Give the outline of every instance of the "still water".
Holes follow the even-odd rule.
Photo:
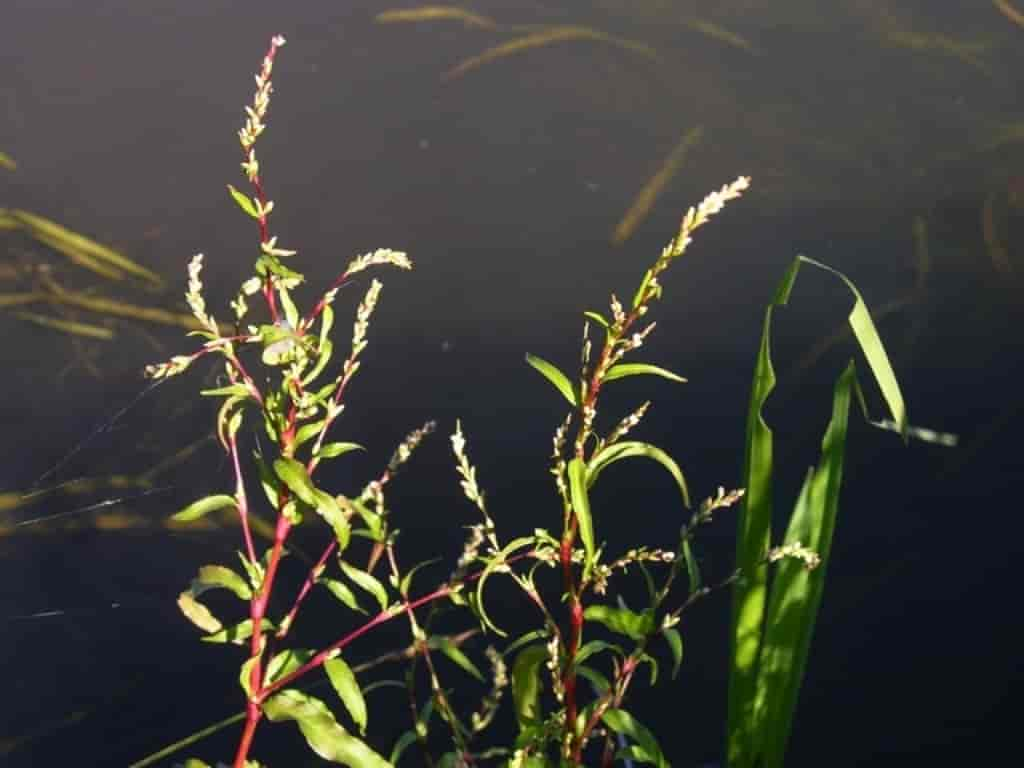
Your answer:
[[[789,765],[897,765],[940,757],[980,766],[997,753],[1024,682],[1016,656],[1024,634],[1013,596],[1022,544],[1016,492],[1021,468],[1021,293],[1024,270],[1024,18],[1011,2],[696,2],[641,0],[477,2],[462,20],[413,21],[377,14],[417,6],[375,2],[9,2],[1,10],[6,40],[0,56],[0,148],[18,167],[0,172],[1,205],[35,212],[116,247],[166,280],[164,290],[104,281],[19,233],[3,233],[3,293],[37,291],[41,264],[68,290],[181,312],[188,257],[202,250],[210,306],[224,307],[254,260],[255,233],[223,188],[241,182],[236,135],[255,69],[272,33],[289,38],[275,68],[275,97],[259,152],[282,244],[297,249],[310,286],[326,285],[353,256],[382,246],[409,251],[415,270],[381,274],[385,287],[340,432],[368,448],[337,471],[339,489],[362,487],[408,431],[433,418],[440,424],[391,495],[410,561],[441,552],[456,557],[474,511],[460,496],[447,438],[461,417],[494,516],[509,538],[559,521],[545,462],[563,404],[522,359],[526,351],[575,366],[583,310],[605,308],[610,291],[628,297],[692,203],[740,174],[752,176],[752,190],[700,232],[685,259],[669,271],[646,358],[689,377],[683,389],[657,379],[622,388],[621,412],[650,397],[655,403],[642,436],[676,456],[699,497],[738,482],[746,405],[764,306],[793,255],[802,252],[848,273],[875,312],[907,400],[911,423],[960,435],[957,449],[900,441],[854,421],[832,564],[789,752]],[[112,341],[71,336],[4,312],[0,492],[15,494],[81,477],[153,476],[155,492],[118,505],[138,488],[85,485],[4,514],[0,551],[0,656],[7,695],[0,711],[0,763],[14,766],[123,765],[236,710],[240,700],[232,650],[200,644],[174,604],[199,564],[233,559],[237,531],[167,532],[161,522],[184,502],[228,487],[231,471],[207,435],[213,412],[194,395],[220,372],[201,368],[144,394],[143,366],[194,348],[178,328],[80,312],[65,317],[115,331]],[[806,273],[776,324],[777,392],[768,407],[783,467],[777,509],[787,511],[827,421],[830,386],[855,347],[842,334],[850,296],[823,275]],[[723,593],[687,616],[684,670],[641,709],[676,767],[722,759],[729,600]],[[638,487],[661,499],[672,487],[656,470],[623,471],[599,500],[609,536],[671,537],[681,520],[635,500]],[[727,517],[697,542],[709,573],[729,573],[735,528]],[[586,31],[493,58],[486,51],[555,25]],[[234,732],[193,749],[211,761],[231,756]],[[664,182],[632,220],[626,214],[659,171]],[[340,328],[362,288],[339,297]],[[160,462],[190,445],[194,450],[160,473]],[[882,401],[865,378],[875,412]]]

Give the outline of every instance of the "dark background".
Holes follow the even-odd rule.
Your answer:
[[[257,146],[282,245],[297,248],[311,296],[356,254],[384,246],[409,251],[415,271],[378,273],[385,286],[337,439],[361,441],[367,452],[336,463],[335,487],[350,493],[378,474],[405,433],[432,418],[440,425],[389,492],[406,564],[436,554],[456,557],[475,510],[460,496],[448,439],[460,417],[492,512],[505,539],[560,522],[545,458],[565,403],[522,359],[527,350],[574,370],[584,309],[605,310],[611,290],[627,299],[690,205],[740,173],[753,176],[752,190],[700,231],[686,257],[665,276],[656,329],[639,357],[687,375],[683,388],[655,378],[622,381],[602,404],[608,423],[649,397],[655,404],[636,434],[676,457],[699,498],[739,483],[745,413],[763,310],[786,266],[799,251],[842,270],[858,284],[877,317],[907,400],[911,423],[960,435],[957,449],[900,441],[852,417],[846,478],[827,586],[791,742],[788,765],[987,764],[1012,745],[1021,681],[1015,563],[1020,555],[1021,285],[1024,262],[1024,117],[1019,96],[1024,31],[990,3],[855,1],[832,6],[809,2],[480,2],[472,8],[502,25],[493,32],[451,21],[378,25],[373,16],[392,4],[364,2],[6,2],[0,10],[0,150],[18,160],[17,172],[0,172],[1,205],[31,210],[116,246],[169,280],[164,295],[102,284],[80,271],[67,277],[129,301],[181,309],[187,258],[203,250],[208,301],[218,317],[252,263],[257,234],[223,189],[242,182],[236,134],[260,58],[274,32],[289,38],[278,59],[268,130]],[[0,542],[0,763],[14,766],[122,766],[237,709],[237,650],[200,644],[173,602],[201,563],[233,561],[236,530],[169,534],[161,522],[182,503],[230,484],[229,469],[212,443],[161,481],[172,490],[117,507],[131,524],[86,512],[13,529],[14,523],[114,497],[110,491],[7,512]],[[3,314],[0,491],[21,492],[143,390],[142,367],[194,346],[177,330],[120,321],[116,342],[80,341]],[[815,356],[816,344],[841,329],[852,301],[835,279],[807,270],[788,309],[776,315],[774,358],[781,382],[766,411],[777,436],[779,533],[828,418],[832,382],[855,349],[848,338]],[[729,597],[723,592],[687,613],[683,673],[630,706],[658,733],[673,765],[694,766],[722,757]],[[208,431],[213,412],[195,393],[219,371],[200,368],[149,393],[48,480],[141,472]],[[682,520],[668,475],[642,462],[608,473],[594,500],[600,535],[615,545],[671,544]],[[447,83],[440,76],[459,62],[518,35],[527,24],[586,25],[655,48],[654,60],[596,40],[565,42],[500,59]],[[619,248],[609,242],[614,226],[684,132],[700,124],[704,134],[633,236]],[[316,765],[290,725],[260,730],[255,756],[277,765]],[[725,576],[732,565],[735,518],[725,513],[697,542],[707,574]],[[403,699],[383,690],[371,702],[371,739],[407,727]],[[10,264],[62,258],[14,232],[2,246]],[[310,637],[337,637],[349,621],[325,599],[309,606],[327,624],[306,628]],[[228,761],[236,729],[183,753]],[[988,204],[1010,266],[991,260],[981,224]],[[358,660],[407,641],[397,628],[352,649]],[[746,50],[697,31],[692,19],[715,23],[750,41]],[[339,296],[337,334],[344,340],[361,287]],[[916,216],[928,229],[927,266],[911,235]],[[863,379],[876,416],[883,407],[871,381]]]

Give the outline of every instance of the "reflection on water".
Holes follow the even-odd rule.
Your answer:
[[[509,517],[544,513],[546,477],[529,499],[515,478],[535,471],[557,417],[520,362],[526,348],[556,358],[555,339],[574,339],[578,313],[634,279],[637,259],[652,257],[688,203],[724,178],[750,173],[756,185],[727,228],[708,236],[679,273],[650,350],[692,380],[680,401],[661,398],[663,442],[701,483],[727,483],[739,470],[737,450],[762,305],[797,250],[844,270],[863,288],[904,383],[912,421],[963,436],[956,452],[921,445],[902,451],[856,435],[834,566],[793,744],[793,766],[827,753],[842,764],[897,764],[899,755],[979,757],[995,747],[1019,674],[1009,660],[1024,635],[1020,620],[1004,613],[1021,541],[1014,511],[1021,458],[1013,437],[1022,424],[1021,274],[1024,269],[1024,124],[1020,96],[1024,8],[1016,3],[884,2],[611,0],[583,3],[485,1],[428,13],[415,3],[311,2],[292,8],[223,0],[170,11],[159,3],[111,3],[102,14],[82,3],[16,3],[7,9],[0,133],[4,209],[22,208],[112,245],[168,282],[166,294],[118,294],[117,302],[178,314],[188,256],[206,252],[212,304],[224,305],[254,257],[222,186],[235,175],[233,132],[253,50],[277,30],[292,41],[264,150],[283,228],[318,285],[355,253],[381,244],[410,250],[420,274],[387,284],[364,383],[341,428],[380,458],[413,423],[462,416],[492,453]],[[3,654],[16,705],[0,731],[0,754],[13,765],[57,765],[70,742],[86,765],[123,765],[161,744],[230,713],[237,703],[230,674],[217,679],[172,603],[196,567],[237,546],[230,525],[215,542],[163,529],[168,511],[225,480],[220,454],[203,436],[209,413],[189,398],[197,380],[155,391],[43,485],[75,481],[24,507],[22,492],[144,387],[138,373],[157,348],[178,348],[181,331],[122,319],[113,342],[24,322],[4,311],[4,443],[0,447]],[[812,284],[780,321],[778,420],[804,424],[781,438],[799,476],[820,432],[814,394],[851,352],[843,337],[848,300]],[[664,715],[678,766],[719,758],[724,700],[724,625],[711,607],[690,625],[680,702],[689,729]],[[436,551],[453,525],[456,490],[442,447],[399,512]],[[2,292],[47,290],[39,265],[58,263],[53,249],[2,231]],[[79,302],[64,320],[115,329],[87,312],[108,298],[103,286],[61,266],[59,288]],[[198,664],[209,687],[206,708],[189,720],[166,703],[203,682],[188,673]],[[139,492],[168,485],[176,490],[116,505],[134,477]],[[706,556],[727,564],[733,543],[725,531]],[[674,150],[698,125],[701,135],[679,163]],[[54,521],[13,528],[17,522],[54,515]],[[504,410],[476,392],[500,393]]]

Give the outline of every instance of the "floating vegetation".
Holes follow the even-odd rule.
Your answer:
[[[1024,12],[1022,12],[1009,3],[1008,0],[992,0],[995,7],[1008,19],[1013,23],[1024,28]]]
[[[697,126],[683,135],[656,173],[648,181],[641,190],[628,210],[616,227],[612,236],[612,244],[621,245],[630,237],[640,223],[645,219],[654,203],[668,183],[681,166],[688,152],[700,141],[703,131],[701,126]]]
[[[1007,246],[999,232],[999,227],[997,223],[996,203],[998,198],[997,194],[993,192],[987,196],[981,209],[981,225],[983,238],[989,257],[996,272],[1004,276],[1012,275],[1012,269]]]
[[[639,41],[613,36],[589,27],[567,26],[547,27],[488,49],[478,55],[465,60],[441,75],[443,81],[450,81],[495,60],[518,54],[532,49],[547,46],[555,43],[579,40],[588,40],[610,44],[628,51],[653,59],[657,56],[655,49],[649,45]]]
[[[170,311],[158,307],[144,306],[92,294],[70,290],[63,287],[44,268],[37,272],[40,278],[39,286],[34,290],[23,292],[0,294],[0,308],[8,308],[39,303],[59,304],[104,315],[193,330],[199,329],[200,325],[192,315]],[[55,329],[73,333],[65,321],[49,318],[45,319],[50,322],[34,321]],[[87,324],[74,323],[80,332]],[[224,324],[223,330],[232,327]],[[86,332],[77,335],[90,335]]]
[[[163,280],[159,275],[127,258],[117,251],[43,217],[21,210],[0,210],[0,217],[16,222],[34,238],[66,256],[75,264],[112,280],[123,280],[126,274],[145,280],[156,288],[163,287]]]
[[[686,26],[710,39],[752,54],[758,54],[757,49],[746,39],[715,23],[696,18],[690,18],[683,21]]]
[[[379,23],[395,23],[426,22],[442,20],[455,20],[463,22],[465,26],[482,29],[493,30],[497,29],[497,25],[492,19],[479,15],[456,6],[444,5],[428,5],[415,8],[403,9],[394,9],[381,12],[375,16],[375,21]]]
[[[977,69],[990,76],[991,71],[981,56],[989,50],[990,44],[983,42],[970,42],[958,40],[944,35],[918,33],[890,24],[886,27],[883,37],[890,44],[918,52],[936,54],[952,58]]]
[[[114,338],[115,334],[110,328],[91,324],[55,318],[24,311],[20,311],[13,313],[19,318],[38,325],[74,335],[97,339],[110,340]]]

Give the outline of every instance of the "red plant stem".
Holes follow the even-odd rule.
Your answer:
[[[247,552],[250,562],[257,563],[257,558],[255,552],[248,519],[248,507],[247,498],[238,452],[237,441],[233,435],[229,439],[230,451],[232,458],[236,482],[236,500],[238,504],[238,510]]]
[[[330,292],[343,286],[346,282],[349,276],[348,269],[335,279],[335,280],[323,295],[318,302],[305,318],[301,325],[304,328],[308,329],[323,310],[327,303],[327,297]]]
[[[308,672],[319,667],[327,660],[333,657],[336,651],[340,650],[373,628],[409,611],[451,594],[452,589],[450,585],[445,585],[426,595],[403,606],[399,606],[379,613],[371,620],[318,653],[305,664],[289,674],[261,689],[253,698],[261,703],[274,693]]]
[[[291,523],[283,513],[279,513],[275,533],[274,542],[263,583],[259,592],[250,602],[250,615],[252,623],[252,631],[250,646],[250,658],[256,659],[250,674],[250,689],[255,692],[262,688],[263,678],[262,654],[263,646],[263,631],[262,626],[284,544],[290,530]],[[245,768],[245,763],[257,723],[262,716],[261,704],[263,700],[254,695],[250,697],[246,707],[246,722],[235,759],[234,768]],[[279,502],[282,507],[287,501],[287,495],[282,492]]]
[[[566,648],[566,655],[562,682],[565,693],[566,715],[566,728],[573,728],[577,716],[576,677],[574,671],[574,661],[579,645],[582,630],[583,614],[573,578],[572,567],[572,548],[576,532],[576,520],[575,515],[570,523],[561,543],[560,557],[563,573],[564,588],[568,598],[570,615],[569,638]]]
[[[333,537],[317,562],[310,571],[303,584],[290,611],[281,623],[276,635],[278,639],[284,638],[291,626],[302,602],[311,590],[317,578],[324,568],[327,559],[337,546],[337,541]]]

